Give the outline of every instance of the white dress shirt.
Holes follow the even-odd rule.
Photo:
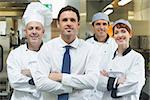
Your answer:
[[[109,63],[107,68],[107,72],[111,73],[110,76],[111,77],[120,77],[121,74],[120,73],[124,74],[126,77],[126,79],[124,83],[119,85],[117,89],[117,96],[123,96],[120,98],[112,98],[111,96],[111,92],[109,91],[107,91],[107,86],[108,78],[106,77],[97,86],[98,90],[99,90],[103,89],[104,93],[102,100],[139,100],[140,93],[145,82],[145,76],[144,63],[144,59],[142,55],[137,52],[133,50],[132,50],[125,55],[123,56],[118,56],[116,55],[114,59]]]
[[[57,82],[52,80],[48,78],[49,73],[52,72],[61,72],[62,66],[63,57],[65,50],[64,46],[68,45],[61,39],[61,36],[50,41],[42,47],[39,53],[38,58],[38,63],[34,65],[38,66],[38,68],[34,74],[35,74],[34,77],[35,83],[38,89],[49,92],[49,95],[46,96],[52,99],[49,100],[57,100],[57,98],[58,94],[67,93],[69,93],[69,100],[90,100],[89,98],[91,93],[91,89],[93,89],[96,85],[98,81],[98,69],[96,59],[97,59],[95,55],[94,56],[93,46],[90,44],[85,42],[84,40],[76,38],[71,44],[69,44],[72,48],[70,49],[71,63],[71,74],[63,74],[62,80],[61,82]]]
[[[93,37],[91,38],[90,38],[87,40],[86,41],[94,45],[95,49],[97,53],[98,56],[99,54],[99,60],[96,61],[99,62],[100,62],[99,67],[99,72],[100,74],[100,70],[106,69],[108,65],[108,64],[111,60],[113,57],[113,55],[116,49],[117,49],[117,45],[114,39],[110,37],[105,41],[107,42],[101,43],[103,42],[99,42],[94,39],[94,37]],[[103,91],[102,93],[102,91],[94,90],[93,91],[92,99],[95,100],[102,100]],[[99,77],[99,81],[103,80],[103,79]]]
[[[27,45],[25,44],[20,46],[14,50],[11,51],[7,59],[7,72],[10,84],[13,89],[14,89],[13,92],[11,99],[12,100],[43,100],[41,95],[39,91],[37,91],[35,86],[34,85],[30,85],[28,82],[31,78],[32,77],[28,77],[22,74],[21,75],[21,70],[24,69],[30,69],[31,71],[31,63],[37,60],[37,53],[39,52],[32,51],[28,49],[27,50]]]

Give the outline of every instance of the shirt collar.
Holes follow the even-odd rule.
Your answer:
[[[79,45],[79,40],[77,36],[76,38],[71,44],[67,44],[60,36],[59,38],[59,43],[60,41],[59,45],[60,47],[64,47],[68,45],[74,48],[77,48]]]
[[[105,40],[104,39],[104,43],[107,42],[108,38],[109,40],[109,35],[107,33],[107,36]],[[98,42],[98,40],[94,34],[93,38],[94,36],[94,40]]]
[[[122,56],[125,56],[127,54],[132,50],[130,46],[123,52]],[[112,59],[114,59],[116,57],[117,53],[118,48],[114,53],[114,55]]]
[[[43,44],[43,43],[42,41],[38,50],[35,50],[33,51],[38,52],[39,51]],[[26,41],[27,50],[30,50],[29,47],[28,43]]]

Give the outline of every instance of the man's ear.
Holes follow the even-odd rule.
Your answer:
[[[80,22],[78,22],[78,29],[80,29]]]
[[[80,22],[78,22],[78,26],[80,26]]]
[[[56,21],[57,28],[60,28],[59,21]]]
[[[43,35],[45,33],[45,29],[43,29]]]
[[[24,31],[24,34],[26,38],[26,29],[22,30]]]

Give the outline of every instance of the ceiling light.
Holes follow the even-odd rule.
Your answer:
[[[123,6],[132,1],[133,0],[120,0],[118,3],[119,6]]]
[[[105,11],[103,12],[108,15],[112,13],[113,11],[112,7],[110,10],[110,8]]]
[[[113,5],[110,4],[104,8],[103,11],[104,13],[108,15],[112,13],[113,11]]]

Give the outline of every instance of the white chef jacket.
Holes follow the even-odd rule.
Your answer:
[[[91,93],[91,89],[93,89],[97,83],[98,81],[98,70],[97,66],[96,57],[93,52],[94,52],[91,44],[85,42],[84,40],[76,38],[71,44],[69,44],[72,48],[70,49],[71,63],[71,74],[67,74],[63,73],[62,81],[61,82],[57,82],[52,80],[48,78],[49,73],[52,72],[61,72],[62,66],[63,57],[65,50],[64,46],[68,45],[60,38],[62,37],[58,37],[48,42],[47,44],[43,45],[39,53],[38,58],[38,65],[37,63],[38,68],[34,74],[33,77],[35,81],[36,86],[41,90],[49,92],[49,94],[47,98],[52,98],[49,100],[57,100],[58,94],[67,93],[69,93],[69,100],[90,100],[89,98]]]
[[[107,91],[107,85],[108,79],[107,77],[103,78],[103,80],[98,83],[100,85],[97,85],[98,90],[99,90],[103,89],[104,93],[102,100],[139,100],[140,93],[142,88],[145,83],[145,73],[144,64],[144,60],[143,56],[139,53],[133,50],[132,50],[123,56],[115,56],[115,58],[111,60],[111,61],[106,69],[109,73],[112,73],[115,77],[119,77],[119,74],[116,73],[122,73],[126,76],[126,80],[125,80],[124,84],[120,84],[117,89],[117,96],[123,96],[120,98],[115,99],[111,97],[111,92],[109,91]],[[112,86],[115,87],[115,86],[116,85]],[[113,77],[112,75],[111,77]]]
[[[94,41],[94,37],[92,37],[86,40],[86,41],[93,44],[95,49],[97,53],[98,56],[99,54],[99,57],[97,61],[98,62],[100,62],[99,67],[99,72],[100,74],[100,70],[105,69],[108,65],[108,64],[111,60],[113,57],[113,55],[116,49],[117,49],[117,45],[115,41],[112,37],[110,37],[105,41],[107,42],[101,43],[103,42],[99,42],[95,40]],[[92,98],[94,100],[102,100],[102,98],[103,92],[101,91],[95,90],[94,88]],[[99,76],[99,81],[100,81],[102,80]]]
[[[31,63],[37,60],[37,53],[39,52],[32,51],[28,49],[26,44],[20,46],[14,50],[11,51],[7,59],[7,72],[9,80],[11,86],[14,90],[12,95],[11,100],[43,100],[41,95],[39,91],[37,91],[35,86],[33,85],[31,85],[27,82],[32,78],[23,75],[22,73],[21,75],[21,70],[27,68],[31,70],[31,68],[30,63]]]
[[[95,50],[96,49],[98,50],[96,51],[99,55],[99,52],[101,57],[102,57],[100,66],[101,70],[102,68],[106,68],[108,64],[108,63],[113,57],[113,55],[118,46],[117,45],[115,41],[112,37],[110,37],[105,41],[107,42],[102,43],[95,40],[94,41],[94,37],[93,37],[91,38],[90,38],[87,40],[86,41],[93,44],[95,46]]]

